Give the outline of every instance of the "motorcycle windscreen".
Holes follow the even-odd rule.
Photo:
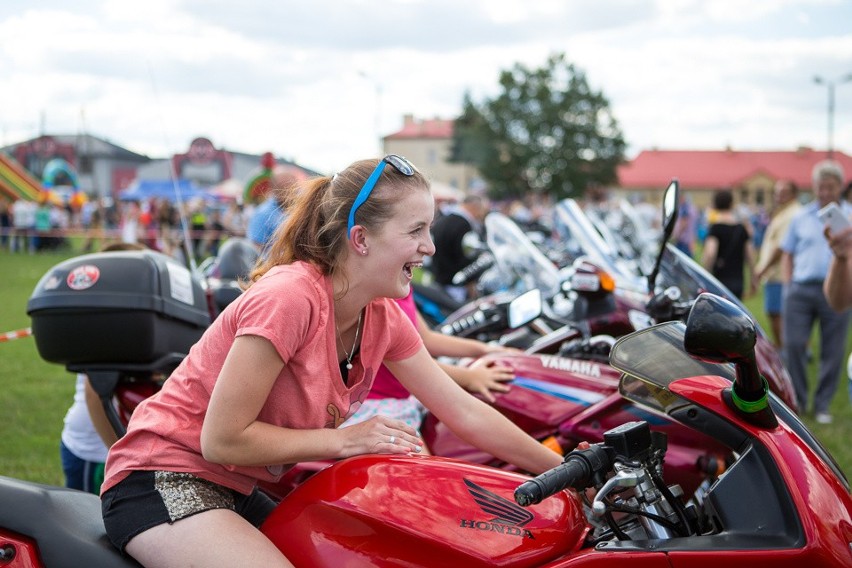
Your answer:
[[[629,335],[617,340],[610,353],[610,365],[626,374],[620,382],[619,391],[624,397],[642,406],[667,414],[679,407],[690,403],[668,390],[668,384],[682,378],[708,375],[721,377],[731,382],[735,379],[735,373],[733,364],[719,364],[700,361],[691,357],[683,351],[684,323],[679,321],[663,323]]]

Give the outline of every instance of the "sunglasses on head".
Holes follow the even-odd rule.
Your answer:
[[[377,165],[360,190],[353,203],[348,216],[347,231],[347,238],[350,238],[351,230],[355,224],[355,213],[367,200],[388,163],[401,174],[409,177],[414,175],[416,170],[412,164],[405,158],[394,154],[391,154],[384,157]]]

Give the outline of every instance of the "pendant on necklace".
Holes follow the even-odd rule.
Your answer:
[[[346,368],[349,370],[350,370],[354,367],[353,366],[351,362],[347,362]]]

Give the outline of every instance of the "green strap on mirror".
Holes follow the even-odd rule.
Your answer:
[[[737,395],[735,386],[731,388],[731,393],[732,401],[738,409],[746,413],[751,414],[756,413],[768,407],[768,394],[769,388],[767,380],[761,374],[761,379],[764,386],[764,393],[762,397],[755,401],[747,401],[742,399]]]

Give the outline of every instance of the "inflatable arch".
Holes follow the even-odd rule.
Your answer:
[[[70,185],[76,190],[79,189],[79,185],[77,173],[75,168],[65,160],[60,158],[54,158],[47,162],[44,168],[42,176],[42,183],[45,188],[49,189],[54,186],[55,178],[60,174],[65,174],[70,181]]]

